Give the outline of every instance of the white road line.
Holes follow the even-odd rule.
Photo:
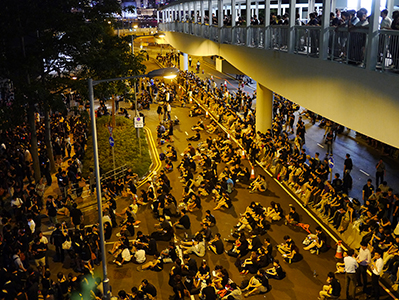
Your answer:
[[[324,146],[322,144],[318,143],[317,144],[318,146],[322,148],[324,148]]]
[[[370,176],[370,174],[369,174],[363,170],[361,168],[359,171],[367,176]]]

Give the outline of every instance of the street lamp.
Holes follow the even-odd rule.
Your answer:
[[[99,223],[102,261],[103,269],[103,291],[105,299],[110,299],[109,290],[109,280],[107,276],[107,266],[105,246],[104,236],[102,207],[100,173],[98,153],[98,148],[96,124],[94,105],[94,92],[93,87],[98,84],[104,82],[108,82],[124,80],[137,78],[148,77],[152,78],[155,77],[163,77],[169,79],[173,79],[178,75],[179,71],[177,68],[162,68],[164,69],[159,69],[149,72],[148,74],[124,77],[114,78],[102,80],[97,80],[93,81],[90,77],[88,80],[89,95],[91,124],[92,128],[93,147],[94,163],[95,169],[96,187],[97,203]],[[137,115],[137,97],[135,97],[135,103],[136,117]],[[136,129],[140,143],[139,132],[139,128]]]

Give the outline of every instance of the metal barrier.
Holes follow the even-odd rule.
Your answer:
[[[265,46],[264,42],[265,31],[265,27],[263,26],[250,26],[248,29],[248,35],[249,33],[248,42],[248,47],[260,48],[264,48]]]
[[[261,26],[252,26],[220,27],[213,25],[175,21],[170,23],[159,23],[159,30],[180,32],[205,38],[217,42],[235,45],[245,45],[249,47],[271,49],[279,51],[288,52],[290,28],[289,26],[274,25],[265,27]],[[346,64],[354,64],[360,67],[364,67],[366,62],[368,42],[368,28],[354,27],[349,29],[344,27],[330,27],[328,33],[328,59],[334,61]],[[377,63],[376,70],[384,72],[389,71],[398,71],[399,67],[399,31],[393,30],[381,30],[379,33],[379,39],[377,55]],[[310,57],[319,57],[321,26],[294,26],[294,44],[293,48],[294,54],[303,55]]]
[[[233,27],[232,32],[233,30],[232,37],[232,44],[239,45],[246,45],[247,37],[247,28],[243,26],[235,26],[237,27]]]
[[[269,48],[272,49],[282,51],[288,51],[289,30],[288,26],[277,25],[274,25],[270,26],[270,39]]]
[[[377,56],[377,69],[381,69],[382,71],[391,70],[399,70],[399,31],[381,30],[379,38],[379,46]]]
[[[232,43],[232,27],[222,27],[220,33],[221,31],[221,43],[230,44]]]
[[[213,25],[211,26],[210,27],[210,39],[216,42],[219,42],[219,28],[217,26]]]

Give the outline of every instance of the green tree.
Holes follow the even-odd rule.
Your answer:
[[[8,78],[13,82],[15,89],[15,99],[11,107],[2,107],[0,114],[5,117],[0,125],[3,129],[23,124],[26,119],[30,128],[31,138],[30,142],[36,181],[40,180],[40,171],[37,142],[35,118],[35,112],[40,111],[44,114],[46,122],[46,147],[49,158],[54,162],[52,153],[49,110],[60,109],[60,94],[70,88],[78,90],[83,95],[87,95],[87,87],[86,80],[89,76],[94,79],[135,75],[145,70],[140,57],[129,54],[129,44],[124,40],[115,36],[112,30],[112,22],[114,15],[120,14],[120,6],[117,0],[101,0],[95,1],[85,0],[3,0],[0,15],[0,73],[3,78]],[[108,97],[114,93],[122,91],[123,83],[109,85],[98,85],[96,93],[102,97]],[[79,77],[77,81],[71,79],[70,72]]]

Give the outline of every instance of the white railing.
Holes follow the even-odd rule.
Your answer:
[[[180,32],[205,38],[220,43],[236,45],[241,45],[254,48],[271,49],[277,51],[288,52],[291,47],[293,53],[299,55],[305,55],[309,57],[319,57],[321,46],[320,42],[321,32],[321,27],[317,26],[294,26],[292,31],[290,27],[286,26],[252,26],[218,27],[213,25],[185,22],[173,22],[171,23],[160,23],[158,28],[162,31],[171,31]],[[343,28],[330,27],[328,31],[327,59],[341,63],[356,65],[360,67],[365,67],[366,63],[368,40],[368,28]],[[378,32],[379,38],[377,57],[377,65],[375,69],[382,72],[389,71],[398,71],[399,67],[399,31],[391,30],[382,30]],[[290,31],[293,32],[292,41],[293,45],[289,45],[290,41]]]

